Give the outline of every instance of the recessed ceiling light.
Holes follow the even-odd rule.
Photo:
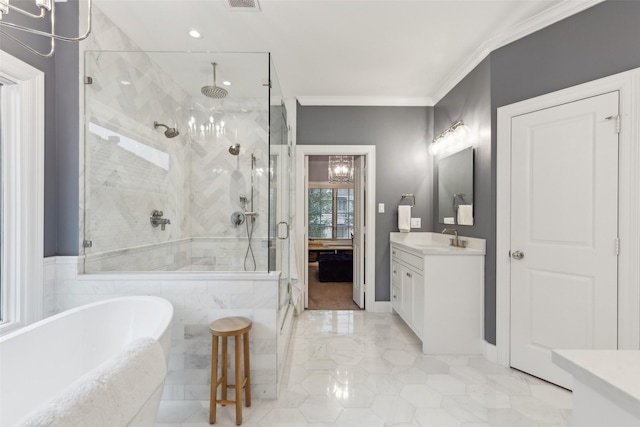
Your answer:
[[[195,29],[193,29],[189,31],[189,34],[192,38],[199,39],[203,37],[199,31]]]
[[[126,85],[131,85],[131,82],[126,80],[122,80],[120,83],[123,85],[128,86]]]
[[[231,85],[231,82],[229,81],[223,81],[222,83],[224,84],[222,85],[229,86]]]

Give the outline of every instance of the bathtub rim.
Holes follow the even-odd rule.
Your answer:
[[[88,310],[97,306],[125,301],[146,301],[155,302],[161,304],[163,309],[168,310],[168,315],[165,323],[163,326],[163,331],[166,331],[172,324],[174,313],[174,308],[170,301],[162,297],[142,295],[138,296],[133,295],[129,296],[108,298],[74,307],[42,319],[13,331],[4,335],[0,336],[0,345],[14,337],[25,334],[44,325],[54,322],[57,320],[81,311]],[[157,337],[150,337],[157,340],[161,339],[162,335]]]

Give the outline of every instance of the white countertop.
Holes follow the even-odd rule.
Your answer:
[[[472,238],[459,235],[459,239],[463,240],[467,242],[467,248],[462,248],[450,246],[449,239],[454,236],[450,234],[446,234],[427,232],[411,232],[407,233],[393,232],[390,235],[390,242],[408,249],[422,254],[441,255],[485,255],[486,249],[485,239]]]
[[[557,350],[552,352],[552,362],[573,375],[576,379],[617,403],[621,407],[640,419],[640,351],[636,350]]]

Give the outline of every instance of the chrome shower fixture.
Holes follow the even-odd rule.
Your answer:
[[[216,71],[217,63],[210,63],[213,67],[213,86],[203,86],[201,89],[201,93],[206,96],[210,98],[214,98],[218,99],[227,97],[228,92],[226,89],[216,86]]]
[[[167,129],[164,133],[165,137],[169,138],[173,138],[179,135],[179,131],[175,128],[169,128],[167,125],[156,122],[154,122],[154,128],[163,127]]]
[[[228,150],[230,154],[236,156],[239,154],[240,150],[240,144],[238,143],[234,143],[236,144],[231,145]]]

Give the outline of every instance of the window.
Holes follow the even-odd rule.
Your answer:
[[[342,239],[350,239],[354,221],[354,192],[353,188],[309,188],[308,201],[309,211],[308,216],[309,238],[314,239],[329,239],[333,240]]]
[[[44,174],[44,73],[0,50],[0,161],[1,183],[0,222],[1,226],[0,253],[0,335],[38,320],[42,317],[43,293],[43,216]]]

